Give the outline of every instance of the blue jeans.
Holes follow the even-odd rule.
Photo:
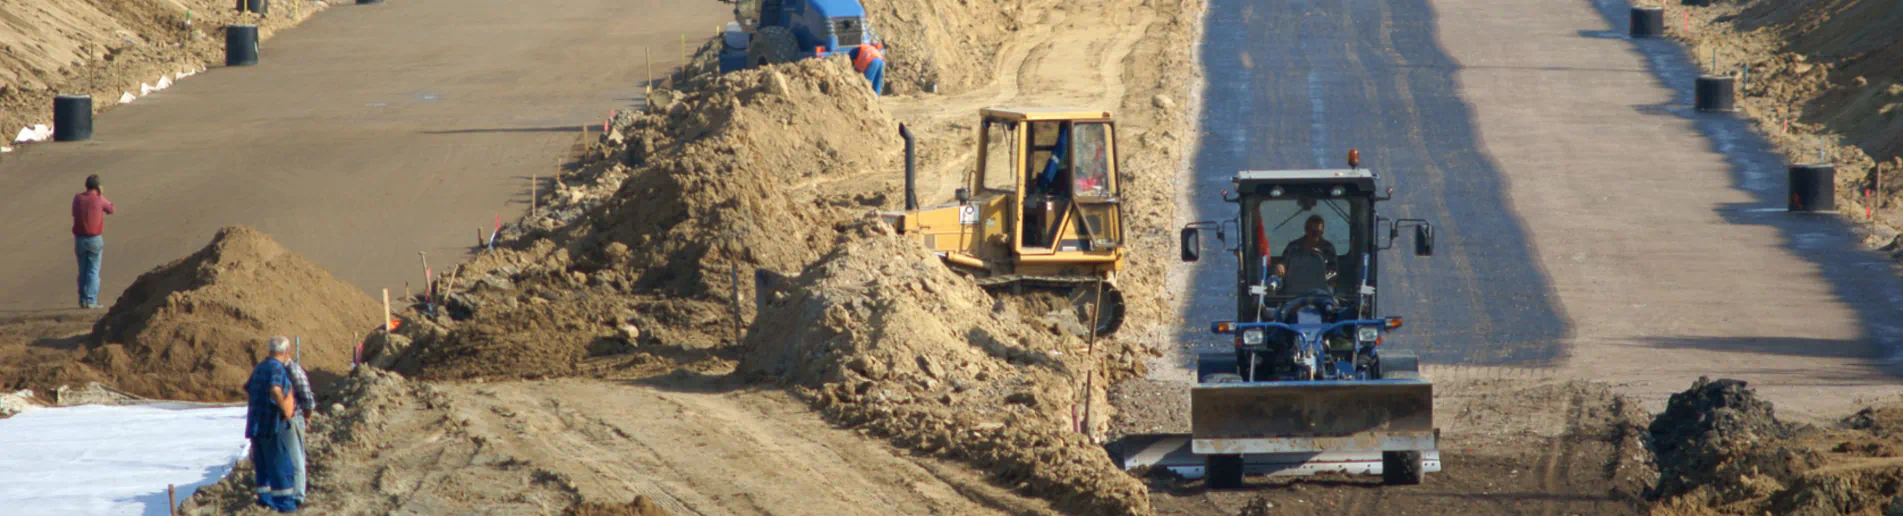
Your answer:
[[[885,64],[884,59],[873,59],[868,65],[864,73],[871,85],[876,95],[882,95],[883,85],[883,71]]]
[[[103,254],[103,235],[85,237],[75,237],[75,251],[78,263],[78,273],[77,284],[80,304],[84,307],[90,307],[96,304],[99,291],[99,275]]]

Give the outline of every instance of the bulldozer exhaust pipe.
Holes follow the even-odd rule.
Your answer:
[[[914,136],[904,124],[900,124],[899,133],[904,142],[905,172],[904,180],[905,210],[910,211],[915,211],[919,208],[916,193],[916,164],[915,141]]]

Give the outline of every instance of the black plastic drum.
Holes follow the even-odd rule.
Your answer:
[[[1696,80],[1695,95],[1695,106],[1698,111],[1718,112],[1735,111],[1735,94],[1734,79],[1729,76],[1701,76]]]
[[[63,142],[68,141],[80,141],[91,140],[93,131],[92,114],[92,98],[87,95],[58,95],[54,101],[54,140]]]
[[[1635,38],[1655,38],[1663,35],[1664,23],[1664,11],[1662,7],[1650,6],[1646,7],[1633,7],[1630,11],[1630,37]]]
[[[1826,212],[1835,210],[1835,169],[1833,164],[1814,163],[1793,165],[1789,167],[1789,211],[1807,211]]]
[[[257,64],[259,59],[258,40],[258,28],[254,25],[231,25],[226,27],[226,66],[248,66]]]

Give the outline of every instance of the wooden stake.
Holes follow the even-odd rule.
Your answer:
[[[735,335],[734,343],[739,344],[744,336],[744,324],[742,318],[742,312],[739,269],[737,267],[731,270],[732,292],[732,300],[734,313]]]
[[[438,295],[436,303],[440,305],[445,298],[452,292],[464,266],[459,264],[453,272],[445,287]]]
[[[1083,432],[1087,437],[1091,437],[1094,394],[1094,380],[1096,369],[1094,346],[1096,338],[1096,331],[1100,323],[1100,317],[1103,286],[1101,278],[1096,284],[1095,299],[1092,306],[1090,324],[1087,328],[1086,377],[1086,392],[1083,423]]]
[[[531,216],[535,215],[537,211],[537,205],[538,201],[537,194],[537,183],[538,177],[532,174],[531,179]]]
[[[419,251],[419,255],[423,269],[424,277],[424,291],[423,295],[425,299],[430,298],[433,292],[433,280],[430,268],[427,262],[426,252]]]
[[[480,248],[484,246],[486,242],[484,235],[484,231],[478,226],[476,233],[478,238],[477,237],[476,247]]]
[[[389,289],[382,289],[382,295],[384,308],[383,327],[386,333],[391,332],[392,328],[390,327],[391,313],[389,298]]]
[[[167,490],[168,500],[168,514],[176,516],[177,514],[177,505],[175,493],[175,485],[168,484]]]

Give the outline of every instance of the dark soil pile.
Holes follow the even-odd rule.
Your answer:
[[[1701,498],[1716,497],[1719,502],[1729,502],[1754,495],[1748,490],[1759,476],[1788,477],[1792,466],[1801,466],[1806,458],[1797,452],[1785,453],[1765,447],[1766,443],[1793,437],[1794,427],[1777,420],[1771,404],[1758,399],[1743,381],[1724,379],[1714,381],[1701,377],[1689,390],[1672,395],[1665,410],[1650,425],[1651,445],[1662,475],[1655,491],[1656,496],[1666,498],[1690,495]]]
[[[243,400],[242,387],[253,365],[264,357],[264,340],[274,335],[302,336],[302,362],[317,384],[348,371],[355,342],[352,332],[374,327],[382,309],[362,291],[281,246],[269,236],[244,226],[223,228],[205,249],[141,275],[95,325],[83,364],[95,370],[101,381],[148,398],[212,401]]]
[[[947,268],[919,244],[899,236],[881,222],[871,221],[851,226],[835,250],[802,272],[795,287],[774,295],[745,343],[740,372],[787,383],[835,421],[867,429],[914,450],[969,462],[1027,493],[1051,499],[1068,511],[1094,514],[1148,512],[1143,484],[1116,468],[1098,445],[1072,427],[1090,405],[1100,415],[1106,408],[1103,387],[1139,373],[1140,352],[1111,342],[1099,342],[1095,353],[1069,330],[1076,322],[1068,307],[1040,313],[1017,301],[998,301]]]

